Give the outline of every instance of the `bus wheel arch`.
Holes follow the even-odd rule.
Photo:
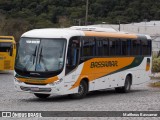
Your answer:
[[[68,95],[72,98],[77,99],[79,99],[84,98],[88,92],[89,88],[89,82],[88,78],[83,78],[80,82],[80,84],[78,88],[78,93]]]
[[[86,82],[87,86],[87,93],[89,90],[89,79],[87,78],[83,78],[81,81],[81,82],[84,81]]]
[[[132,81],[133,77],[131,73],[129,73],[129,75],[128,73],[126,77],[129,76],[130,78],[130,82],[132,86]]]
[[[127,93],[131,91],[132,79],[132,74],[128,73],[130,74],[127,74],[125,79],[124,86],[120,87],[117,87],[115,88],[116,92],[121,93]]]

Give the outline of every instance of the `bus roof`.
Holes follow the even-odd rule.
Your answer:
[[[67,28],[48,28],[44,29],[35,29],[27,32],[22,35],[22,37],[26,37],[37,38],[69,38],[73,36],[84,36],[84,33],[82,31],[74,30]]]
[[[10,42],[15,43],[15,40],[13,36],[0,36],[0,42]]]
[[[14,40],[14,37],[12,36],[0,36],[0,40]]]
[[[126,33],[118,32],[107,32],[103,31],[105,32],[100,31],[96,32],[98,31],[88,31],[78,30],[70,28],[47,28],[43,29],[35,29],[27,32],[22,35],[22,37],[39,38],[69,38],[73,36],[90,36],[103,37],[120,38],[125,38],[134,39],[144,37],[148,39],[150,39],[150,37],[146,35],[139,35]]]

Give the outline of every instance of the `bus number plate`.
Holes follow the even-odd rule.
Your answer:
[[[31,91],[39,91],[39,88],[37,87],[31,87]]]

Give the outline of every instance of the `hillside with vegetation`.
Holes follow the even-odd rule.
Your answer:
[[[18,39],[21,34],[26,31],[32,29],[38,28],[57,27],[66,27],[74,25],[84,25],[85,21],[86,1],[87,0],[0,0],[0,35],[13,35]],[[118,21],[121,21],[121,23],[125,23],[138,22],[146,20],[150,21],[151,20],[160,20],[160,0],[89,0],[88,20],[88,24],[98,24],[103,22],[110,23],[118,24]]]

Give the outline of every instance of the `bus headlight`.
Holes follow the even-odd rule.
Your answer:
[[[23,83],[20,81],[19,81],[15,76],[14,79],[14,80],[19,83]]]
[[[53,85],[52,86],[60,84],[63,80],[62,78],[54,82],[49,84],[49,85]]]

